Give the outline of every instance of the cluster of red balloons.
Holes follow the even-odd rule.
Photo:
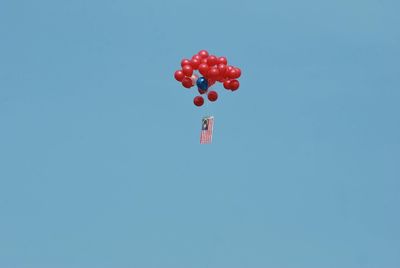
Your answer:
[[[204,103],[204,99],[201,95],[206,94],[209,101],[213,102],[217,100],[218,96],[217,92],[209,89],[213,85],[218,82],[222,83],[224,88],[228,90],[234,91],[238,89],[240,85],[239,81],[237,80],[241,75],[241,70],[237,67],[232,66],[227,64],[227,57],[218,57],[214,55],[210,55],[206,50],[202,50],[189,59],[183,59],[181,62],[181,69],[174,72],[175,79],[180,82],[186,88],[190,88],[197,85],[200,96],[196,96],[193,101],[196,106],[202,106]]]

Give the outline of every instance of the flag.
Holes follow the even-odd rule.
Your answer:
[[[212,116],[207,116],[202,119],[202,127],[200,139],[200,143],[203,144],[207,144],[212,142],[212,138],[214,121],[214,117]]]

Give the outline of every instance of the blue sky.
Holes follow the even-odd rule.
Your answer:
[[[400,267],[400,139],[400,48],[400,2],[392,0],[282,1],[182,1],[96,1],[92,0],[46,1],[2,0],[0,7],[0,267],[23,268],[139,267],[144,268],[240,268],[244,267],[307,268]],[[231,63],[242,68],[241,89],[231,94],[217,87],[221,94],[217,102],[198,109],[193,104],[194,91],[184,89],[172,77],[182,58],[189,57],[202,49],[226,56]],[[199,145],[200,119],[207,114],[215,115],[214,143],[209,146]]]

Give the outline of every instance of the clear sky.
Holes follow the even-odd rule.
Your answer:
[[[355,268],[400,268],[400,2],[396,0],[362,0],[204,1],[172,0],[167,1],[93,0],[0,0],[0,268],[245,268]],[[182,58],[190,56],[202,49],[207,49],[213,54],[226,56],[230,62],[242,68],[241,89],[231,94],[219,87],[220,99],[199,109],[193,105],[194,90],[186,90],[172,77]],[[213,145],[199,145],[201,117],[208,114],[216,116]]]

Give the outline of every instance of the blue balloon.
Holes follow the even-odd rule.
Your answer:
[[[201,77],[197,79],[196,83],[199,89],[203,90],[207,90],[208,88],[208,82],[206,78],[202,77]]]

